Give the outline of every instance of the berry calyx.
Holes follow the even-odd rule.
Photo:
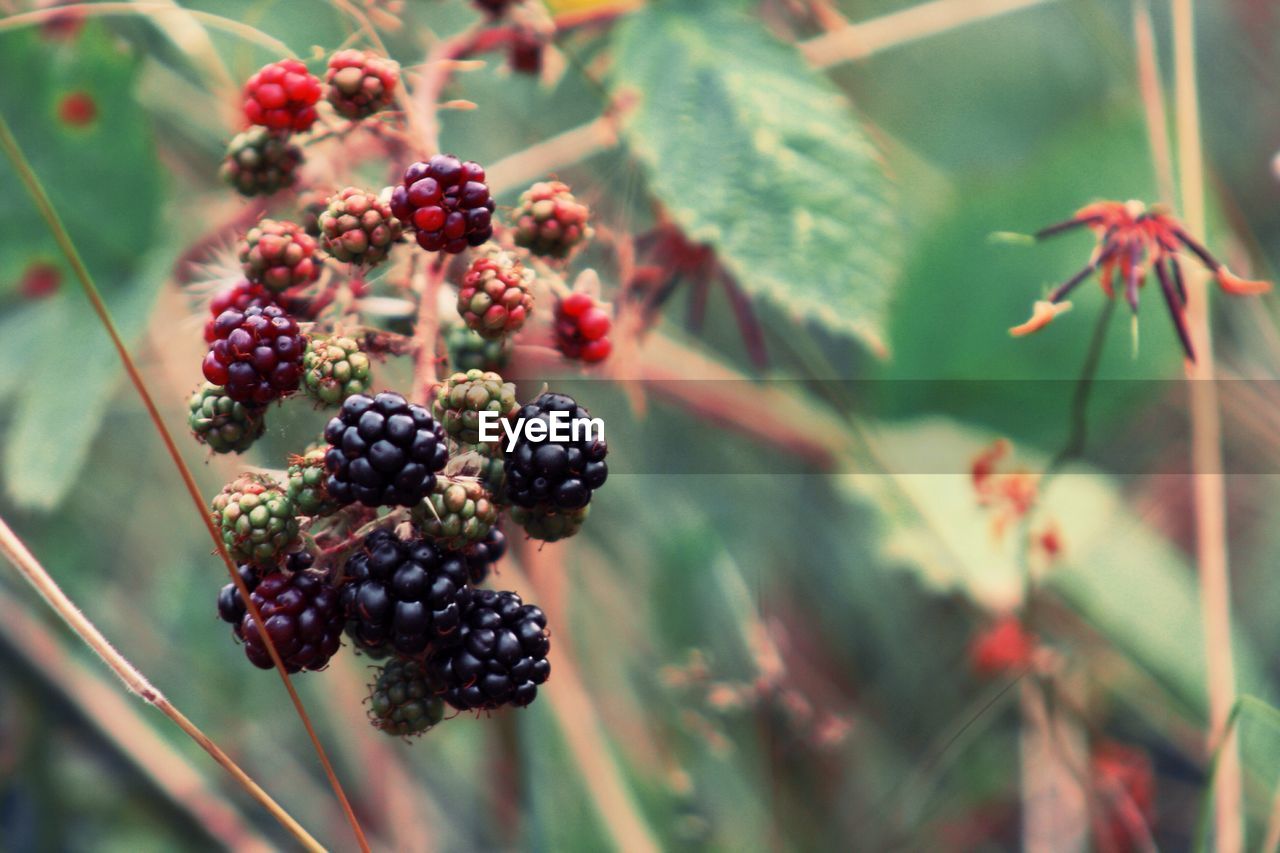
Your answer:
[[[369,358],[354,339],[339,335],[310,340],[302,359],[302,384],[308,394],[325,405],[336,405],[349,396],[363,394],[369,390],[371,383],[371,367]]]
[[[269,195],[283,189],[293,186],[297,178],[296,172],[303,159],[301,149],[289,142],[287,133],[254,126],[232,138],[219,173],[221,179],[245,196]]]
[[[524,508],[540,507],[557,510],[577,510],[587,507],[594,491],[604,484],[608,473],[606,461],[607,446],[602,433],[602,423],[566,394],[545,393],[532,403],[522,407],[518,414],[518,437],[511,451],[505,458],[505,495],[510,502]],[[536,431],[544,438],[530,438],[529,421],[542,421],[542,427]],[[551,437],[562,433],[567,437],[557,441]]]
[[[473,261],[465,275],[458,294],[457,309],[467,326],[482,337],[490,340],[499,339],[516,332],[525,324],[533,309],[533,298],[531,290],[532,272],[526,271],[522,264],[507,255],[479,257]]]
[[[476,446],[481,445],[480,430],[480,415],[487,412],[502,419],[512,418],[519,410],[514,384],[503,380],[500,374],[478,370],[470,370],[464,373],[454,373],[436,388],[432,413],[453,440],[463,445]]]
[[[487,340],[465,326],[454,326],[446,330],[444,336],[450,364],[454,371],[465,372],[472,369],[501,372],[509,360],[511,347],[506,339]]]
[[[233,558],[262,565],[274,565],[296,539],[299,528],[293,503],[275,481],[263,475],[242,474],[224,487],[211,503],[213,518],[220,530],[223,541]]]
[[[490,710],[506,705],[527,706],[536,698],[538,685],[546,681],[550,673],[550,665],[546,658],[550,646],[545,616],[539,607],[524,604],[516,593],[474,589],[461,623],[459,642],[437,653],[430,662],[433,674],[444,684],[444,700],[458,710]]]
[[[396,659],[389,662],[379,670],[374,683],[370,685],[369,716],[374,727],[389,735],[405,737],[423,734],[441,721],[444,715],[444,701],[436,695],[435,685],[422,665],[412,660]]]
[[[515,220],[514,239],[516,244],[539,256],[554,259],[564,259],[594,235],[589,223],[590,209],[575,198],[567,185],[559,181],[538,182],[522,194],[513,215]]]
[[[612,327],[612,321],[608,313],[588,293],[576,292],[568,295],[556,304],[554,330],[556,347],[565,357],[591,363],[597,363],[606,359],[611,354],[612,344],[608,337]]]
[[[287,495],[294,504],[297,513],[304,516],[319,517],[329,515],[338,509],[340,505],[328,495],[326,486],[327,474],[325,467],[325,450],[323,446],[316,446],[308,449],[304,454],[290,457],[287,472]]]
[[[356,49],[345,49],[334,53],[329,60],[325,80],[327,85],[326,98],[340,115],[352,120],[363,119],[393,104],[400,76],[399,65],[390,59]]]
[[[245,85],[243,106],[246,118],[251,124],[260,125],[275,130],[304,131],[310,128],[317,118],[315,106],[322,93],[320,80],[310,73],[303,63],[295,59],[285,59],[265,66],[252,76]]]
[[[234,308],[226,309],[214,322],[214,339],[202,365],[204,376],[210,383],[223,386],[228,396],[238,402],[261,406],[290,393],[298,388],[305,342],[296,321],[275,304],[262,307],[251,307],[241,311]]]
[[[342,596],[348,619],[347,632],[363,649],[389,648],[400,654],[410,656],[422,654],[430,647],[455,640],[463,610],[471,595],[466,562],[462,554],[425,539],[402,541],[390,530],[380,529],[369,534],[346,563],[344,575],[347,579]]]
[[[442,476],[437,478],[434,492],[413,509],[413,517],[424,535],[439,542],[447,548],[461,550],[485,539],[498,517],[498,507],[480,482],[470,479],[448,479]]]
[[[520,526],[530,538],[548,542],[556,542],[576,535],[581,529],[589,512],[589,507],[573,510],[558,510],[541,507],[527,508],[514,505],[511,509],[511,520]]]
[[[349,187],[330,198],[327,208],[319,215],[318,225],[324,250],[339,261],[371,267],[383,261],[402,234],[402,224],[392,213],[389,205],[379,200],[377,195],[355,187]]]
[[[263,219],[246,234],[239,246],[239,257],[245,276],[250,282],[260,284],[273,293],[280,293],[292,287],[310,284],[319,277],[321,266],[315,258],[316,241],[294,222]]]
[[[289,673],[323,669],[340,647],[345,619],[339,592],[330,585],[326,573],[311,569],[291,572],[279,571],[265,575],[252,591],[251,598],[263,619],[263,625]],[[243,641],[246,657],[257,667],[268,670],[275,665],[251,613],[246,612],[233,630],[237,638]]]
[[[329,477],[325,483],[330,495],[343,505],[358,501],[368,507],[395,505],[411,507],[430,494],[435,485],[436,474],[447,462],[447,448],[443,429],[424,407],[409,403],[399,394],[383,392],[373,397],[361,394],[348,397],[343,403],[338,415],[331,419],[325,429],[325,438],[330,446],[325,457]]]
[[[265,420],[261,409],[246,406],[227,395],[223,387],[205,382],[193,394],[189,401],[189,411],[188,424],[195,438],[216,453],[238,453],[247,450],[265,431]]]
[[[242,281],[212,297],[209,306],[209,316],[204,329],[204,338],[207,343],[212,343],[216,338],[214,327],[216,319],[226,310],[234,308],[242,312],[251,307],[264,307],[275,303],[274,295],[261,286],[247,281]]]
[[[417,242],[423,249],[457,254],[472,246],[483,245],[492,235],[492,214],[495,206],[486,183],[484,170],[479,164],[469,161],[464,162],[451,155],[435,155],[430,160],[413,163],[405,172],[401,184],[393,190],[390,205],[393,214],[407,227],[414,231]]]

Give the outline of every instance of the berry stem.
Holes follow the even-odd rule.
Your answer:
[[[1208,745],[1210,752],[1220,751],[1213,787],[1216,850],[1231,853],[1243,849],[1241,771],[1238,745],[1229,724],[1236,691],[1227,543],[1225,477],[1222,464],[1221,427],[1207,298],[1208,280],[1203,270],[1192,268],[1185,271],[1187,328],[1198,360],[1187,365],[1190,414],[1195,528],[1206,661],[1206,684],[1209,706]],[[1191,233],[1204,234],[1206,228],[1204,175],[1196,71],[1193,0],[1173,0],[1172,9],[1178,161],[1183,219]]]
[[[128,689],[159,710],[189,736],[219,764],[292,835],[308,850],[319,851],[324,849],[294,818],[277,803],[210,738],[183,714],[129,661],[116,649],[64,592],[4,520],[0,517],[0,551],[46,602],[67,624],[115,673]]]
[[[276,647],[265,628],[263,619],[229,553],[190,469],[183,458],[113,320],[109,311],[51,201],[13,134],[5,118],[0,114],[0,147],[8,158],[79,282],[96,315],[109,336],[130,380],[145,408],[181,478],[186,489],[255,624],[276,667],[297,713],[305,728],[336,796],[339,800],[362,850],[368,851],[369,847],[358,821]]]
[[[428,402],[430,389],[438,382],[436,343],[439,337],[439,290],[444,279],[445,263],[443,258],[437,258],[413,273],[414,289],[420,295],[414,334],[414,341],[417,348],[412,393],[413,402],[424,404]]]

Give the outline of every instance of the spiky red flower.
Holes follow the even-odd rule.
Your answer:
[[[1100,272],[1100,282],[1108,297],[1114,296],[1113,283],[1118,275],[1124,290],[1125,299],[1136,315],[1140,290],[1151,270],[1155,271],[1176,329],[1188,359],[1194,361],[1195,355],[1185,321],[1186,295],[1181,265],[1183,249],[1189,251],[1212,273],[1220,287],[1229,294],[1242,295],[1264,293],[1272,287],[1269,282],[1248,280],[1235,276],[1197,240],[1189,234],[1183,224],[1158,206],[1148,207],[1137,201],[1107,201],[1086,205],[1070,219],[1043,229],[1035,235],[1038,240],[1086,226],[1097,236],[1097,243],[1088,264],[1076,274],[1052,290],[1046,299],[1036,303],[1032,317],[1026,322],[1009,330],[1014,336],[1022,336],[1041,329],[1071,305],[1064,299],[1077,286],[1096,272]]]

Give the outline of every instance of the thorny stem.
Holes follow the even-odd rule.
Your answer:
[[[1216,850],[1233,853],[1242,849],[1242,782],[1238,743],[1228,724],[1236,694],[1227,543],[1225,477],[1222,468],[1221,427],[1209,317],[1207,275],[1195,268],[1185,275],[1187,327],[1198,359],[1187,366],[1191,430],[1191,444],[1197,559],[1200,581],[1203,630],[1206,647],[1206,675],[1209,710],[1208,743],[1210,751],[1221,751],[1213,784]],[[1194,235],[1206,233],[1205,193],[1196,71],[1193,0],[1172,0],[1178,157],[1183,220]]]
[[[184,715],[131,663],[109,642],[101,632],[67,596],[6,522],[0,517],[0,550],[22,576],[67,624],[115,673],[128,689],[156,708],[177,725],[219,764],[292,835],[308,850],[319,851],[325,849],[250,777],[212,740]]]
[[[184,460],[110,314],[57,212],[4,118],[0,114],[0,145],[77,278],[96,315],[109,336],[129,378],[144,406],[182,480],[184,485],[263,641],[310,739],[337,798],[340,802],[362,850],[368,851],[368,845],[358,821],[276,647],[265,627],[264,621],[217,528],[191,471]]]

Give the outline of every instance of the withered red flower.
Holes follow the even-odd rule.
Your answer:
[[[1243,279],[1233,274],[1197,240],[1191,236],[1178,220],[1157,206],[1149,208],[1139,201],[1105,201],[1084,206],[1070,219],[1043,229],[1035,235],[1037,239],[1052,237],[1085,226],[1097,236],[1097,243],[1088,264],[1073,276],[1053,289],[1045,300],[1037,301],[1032,317],[1026,322],[1009,330],[1014,336],[1022,336],[1041,329],[1071,305],[1065,299],[1074,288],[1097,272],[1103,289],[1110,298],[1114,296],[1114,284],[1118,275],[1127,302],[1136,315],[1140,289],[1153,269],[1188,359],[1194,361],[1195,356],[1185,319],[1186,297],[1180,254],[1184,249],[1197,258],[1214,276],[1220,287],[1229,294],[1242,295],[1264,293],[1272,287],[1269,282]]]

